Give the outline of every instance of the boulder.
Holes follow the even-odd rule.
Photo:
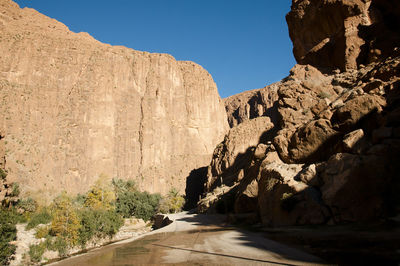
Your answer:
[[[156,214],[153,218],[154,223],[153,224],[152,228],[154,229],[158,229],[166,226],[172,223],[174,221],[171,221],[167,215],[161,214]]]
[[[323,224],[329,216],[329,212],[322,204],[318,190],[303,183],[295,180],[295,176],[302,170],[302,165],[296,164],[290,164],[272,163],[263,167],[258,183],[258,199],[259,213],[263,224],[273,226],[279,226],[301,224]]]
[[[320,174],[324,184],[321,188],[322,198],[324,202],[330,209],[332,213],[332,217],[336,223],[363,221],[373,220],[382,215],[387,207],[384,206],[384,195],[388,182],[391,178],[390,175],[382,175],[385,171],[385,161],[380,157],[373,155],[367,156],[363,156],[339,153],[332,156],[326,163],[326,168]]]
[[[325,159],[327,154],[331,153],[333,146],[332,144],[336,142],[338,138],[338,133],[332,128],[329,120],[323,119],[319,119],[313,121],[296,131],[292,137],[288,148],[290,157],[292,161],[299,162],[321,161],[321,160]]]
[[[343,138],[343,142],[344,150],[347,152],[351,152],[356,153],[354,152],[359,152],[359,149],[362,143],[361,142],[364,136],[364,132],[362,129],[358,129],[346,134]]]
[[[347,132],[353,129],[362,122],[361,119],[367,120],[369,117],[379,113],[382,111],[382,107],[386,105],[385,99],[382,96],[365,94],[346,101],[343,106],[337,108],[333,115],[331,120],[334,127],[338,130]]]

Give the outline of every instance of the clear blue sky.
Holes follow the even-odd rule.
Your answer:
[[[222,98],[247,90],[260,88],[284,78],[295,63],[292,53],[292,44],[289,38],[285,18],[285,14],[290,10],[291,0],[134,0],[15,0],[22,7],[31,7],[48,16],[56,19],[67,25],[74,32],[87,32],[99,41],[115,45],[121,45],[138,50],[171,54],[178,60],[190,60],[202,65],[213,76]]]

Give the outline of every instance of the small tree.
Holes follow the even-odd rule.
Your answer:
[[[144,219],[145,220],[149,220],[156,212],[159,205],[160,198],[161,198],[159,194],[149,194],[148,192],[132,191],[126,191],[124,192],[118,193],[116,204],[116,211],[126,218],[133,216]]]
[[[115,194],[107,179],[106,175],[102,174],[88,193],[84,204],[87,208],[88,207],[96,209],[110,209],[114,208],[115,198]]]
[[[72,204],[72,200],[64,193],[56,198],[51,206],[53,214],[53,218],[51,224],[51,234],[62,238],[66,241],[69,246],[73,246],[77,244],[80,225],[79,219],[77,214]]]
[[[7,210],[0,208],[0,261],[0,265],[8,265],[10,257],[15,253],[16,247],[8,242],[16,240],[16,227],[15,225],[17,221],[16,215],[13,211]]]
[[[175,213],[181,211],[185,203],[185,201],[184,197],[180,196],[178,190],[175,188],[171,188],[171,189],[167,196],[166,196],[161,200],[159,210],[162,213]]]

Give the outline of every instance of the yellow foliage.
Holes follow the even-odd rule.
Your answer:
[[[78,238],[78,234],[80,226],[81,226],[75,209],[73,208],[72,201],[64,192],[62,195],[55,199],[51,207],[53,212],[53,218],[51,224],[51,233],[57,236],[61,237],[71,246],[77,245]]]
[[[180,212],[182,209],[185,203],[185,199],[177,193],[180,193],[174,188],[172,188],[168,195],[160,201],[159,211],[163,213],[173,213]]]
[[[84,205],[91,208],[96,209],[110,209],[114,208],[114,204],[116,197],[115,198],[115,193],[112,187],[108,181],[106,175],[102,174],[88,193]]]

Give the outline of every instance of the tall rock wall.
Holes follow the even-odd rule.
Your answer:
[[[24,191],[33,195],[52,196],[62,190],[70,192],[83,192],[101,175],[135,180],[140,189],[165,193],[173,186],[183,191],[189,171],[209,164],[215,144],[219,143],[228,127],[224,106],[211,75],[196,63],[176,61],[171,55],[141,52],[123,47],[109,45],[98,42],[86,33],[72,33],[66,26],[31,9],[21,9],[11,0],[0,0],[0,126],[6,130],[4,141],[9,179],[20,183]]]

